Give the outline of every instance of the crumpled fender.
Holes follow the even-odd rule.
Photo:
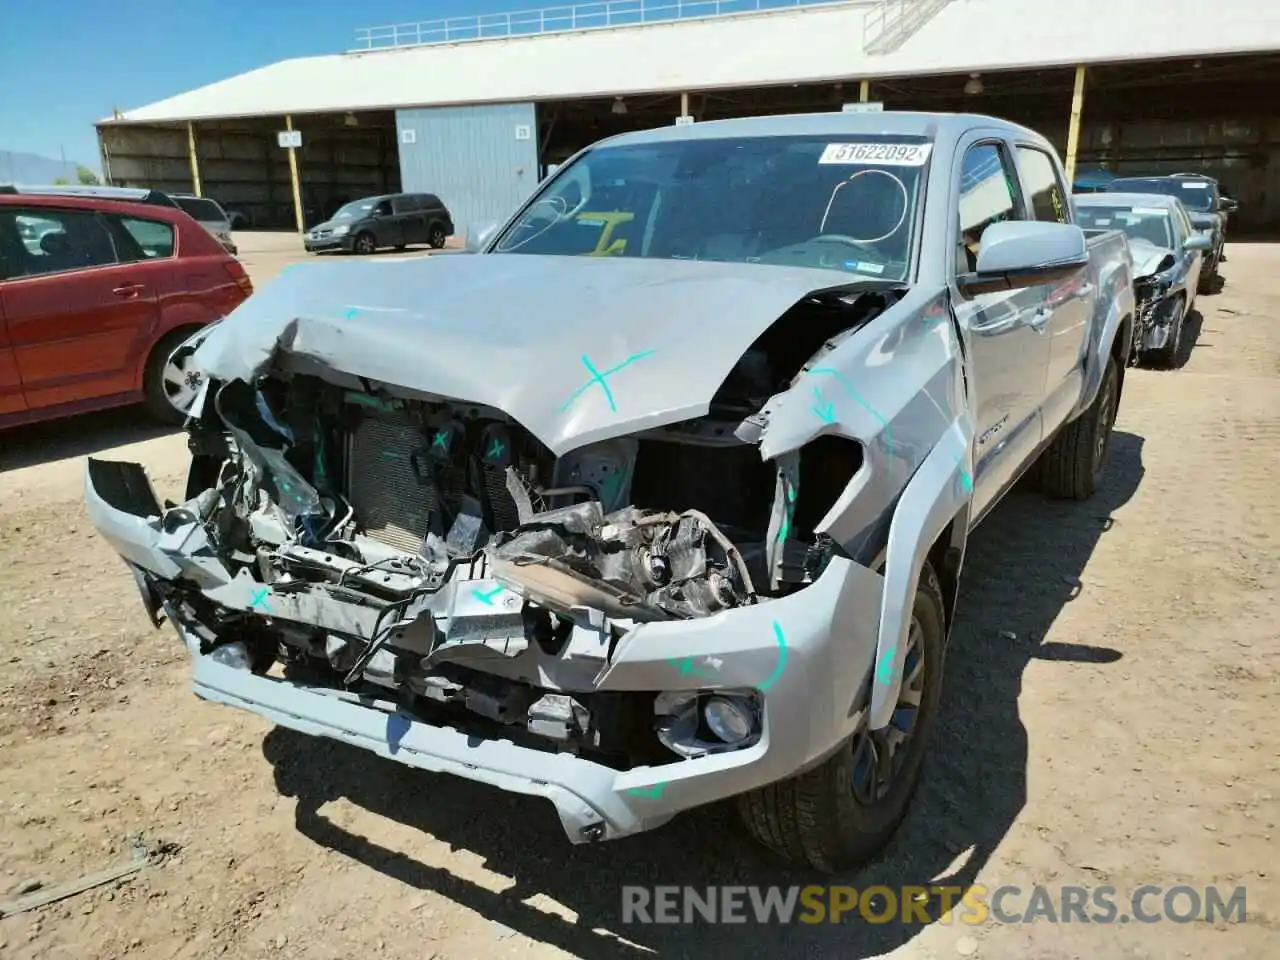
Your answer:
[[[904,489],[891,521],[886,551],[876,658],[871,680],[870,729],[881,729],[889,723],[896,704],[901,681],[904,653],[921,569],[934,542],[958,513],[966,512],[973,493],[973,429],[968,411],[955,418]]]

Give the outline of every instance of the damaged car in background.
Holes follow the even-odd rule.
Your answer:
[[[154,623],[167,617],[193,658],[196,695],[408,764],[550,799],[571,842],[605,841],[659,826],[681,811],[734,796],[752,832],[780,854],[827,871],[865,860],[886,842],[905,813],[939,707],[943,658],[970,531],[1025,472],[1053,496],[1085,499],[1100,485],[1130,346],[1133,303],[1128,245],[1118,231],[1087,238],[1073,220],[1060,160],[1037,133],[985,117],[830,114],[723,121],[627,134],[588,148],[562,167],[471,256],[318,265],[283,274],[207,335],[193,358],[207,377],[187,423],[193,459],[183,502],[160,504],[140,465],[90,459],[86,477],[87,513],[131,569]]]
[[[1213,293],[1221,277],[1219,265],[1226,260],[1225,249],[1226,211],[1223,207],[1216,179],[1199,175],[1179,174],[1171,176],[1124,177],[1111,180],[1105,188],[1110,193],[1153,195],[1176,197],[1182,204],[1195,230],[1209,238],[1210,244],[1203,257],[1197,283],[1198,293]]]
[[[1176,365],[1186,318],[1194,308],[1203,261],[1212,245],[1211,237],[1197,232],[1178,197],[1155,194],[1100,193],[1075,196],[1077,216],[1086,233],[1119,229],[1127,235],[1133,260],[1134,290],[1136,303],[1132,357],[1137,362],[1167,369]]]

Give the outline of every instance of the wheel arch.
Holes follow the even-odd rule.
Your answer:
[[[927,560],[932,562],[944,592],[947,632],[953,619],[972,502],[973,482],[972,449],[973,430],[966,417],[958,417],[947,429],[905,487],[892,516],[885,553],[884,578],[875,662],[872,675],[869,728],[880,729],[889,724],[901,682],[903,656],[921,570]]]

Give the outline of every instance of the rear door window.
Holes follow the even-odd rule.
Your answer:
[[[1070,217],[1066,200],[1067,195],[1051,158],[1043,150],[1026,146],[1018,146],[1017,151],[1019,168],[1030,200],[1032,218],[1038,221],[1069,223]]]
[[[133,262],[173,257],[175,250],[175,231],[170,224],[154,220],[128,217],[113,217],[112,219],[125,234],[118,245],[120,249],[122,261]]]
[[[0,227],[0,231],[20,240],[6,252],[6,276],[10,278],[40,275],[106,266],[119,262],[115,245],[104,223],[97,214],[86,211],[61,210],[48,208],[26,209],[17,208],[0,212],[0,218],[10,221]]]

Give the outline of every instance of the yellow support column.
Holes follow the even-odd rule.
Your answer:
[[[296,228],[299,233],[303,233],[305,229],[304,211],[301,198],[299,170],[296,154],[297,148],[289,147],[288,151],[295,216]],[[285,115],[286,130],[294,131],[291,115]]]
[[[193,183],[194,192],[196,196],[203,196],[194,128],[193,122],[187,121],[187,133],[190,169]]]
[[[865,103],[869,102],[870,86],[870,81],[867,79],[860,80],[859,102]]]
[[[1082,64],[1076,67],[1072,104],[1070,117],[1065,165],[1068,184],[1068,189],[1072,189],[1079,143],[1080,127],[1084,101],[1084,93],[1086,73],[1086,66]]]

